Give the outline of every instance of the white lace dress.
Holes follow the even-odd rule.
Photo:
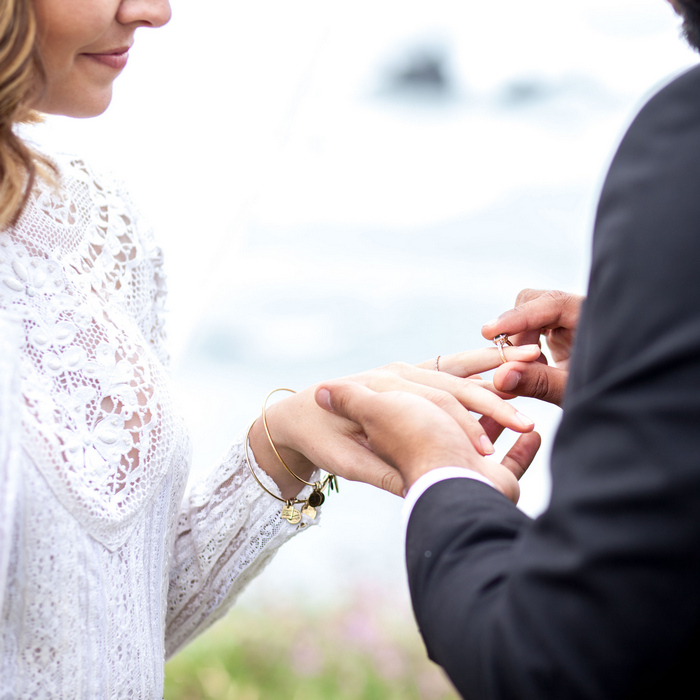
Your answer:
[[[151,700],[162,697],[164,658],[223,615],[249,580],[259,573],[280,545],[309,523],[293,526],[280,518],[280,502],[267,495],[251,477],[244,460],[242,442],[235,444],[222,464],[184,496],[191,455],[187,432],[169,394],[163,338],[164,282],[159,251],[122,189],[95,175],[82,161],[65,157],[57,159],[61,172],[60,190],[39,182],[17,226],[0,233],[0,700],[31,698],[93,699],[126,698]],[[260,470],[256,472],[268,487],[279,494],[273,482]]]

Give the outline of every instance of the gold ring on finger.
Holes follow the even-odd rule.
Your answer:
[[[507,361],[504,350],[506,346],[513,346],[512,342],[509,339],[507,334],[503,333],[496,336],[493,339],[494,344],[498,347],[499,353],[503,363],[506,363]]]

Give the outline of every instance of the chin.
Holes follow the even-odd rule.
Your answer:
[[[77,111],[73,114],[69,114],[65,115],[75,118],[88,118],[95,117],[99,116],[105,112],[109,106],[110,102],[108,102],[100,106],[91,107],[86,109],[82,111]]]
[[[111,87],[107,90],[102,90],[96,93],[82,92],[76,97],[72,95],[47,95],[35,106],[36,110],[43,113],[76,118],[87,118],[96,117],[104,113],[110,105],[112,98],[112,91]]]
[[[57,113],[67,117],[78,118],[89,118],[96,117],[104,113],[111,103],[111,93],[109,99],[97,100],[71,105],[62,110]]]

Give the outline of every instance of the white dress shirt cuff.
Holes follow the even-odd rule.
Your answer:
[[[455,478],[468,478],[480,481],[494,488],[494,484],[488,479],[481,474],[473,470],[462,467],[445,466],[428,471],[415,481],[405,496],[402,512],[403,527],[405,532],[413,508],[420,497],[429,487],[443,480]]]

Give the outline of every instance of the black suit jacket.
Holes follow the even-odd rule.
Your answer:
[[[693,69],[662,89],[641,111],[624,138],[610,168],[598,206],[589,289],[578,332],[562,422],[553,448],[551,504],[541,517],[531,521],[496,491],[477,481],[458,479],[435,484],[419,499],[410,518],[407,536],[407,562],[414,610],[431,658],[443,666],[462,696],[472,699],[684,698],[698,696],[696,667],[700,653],[700,68]]]

